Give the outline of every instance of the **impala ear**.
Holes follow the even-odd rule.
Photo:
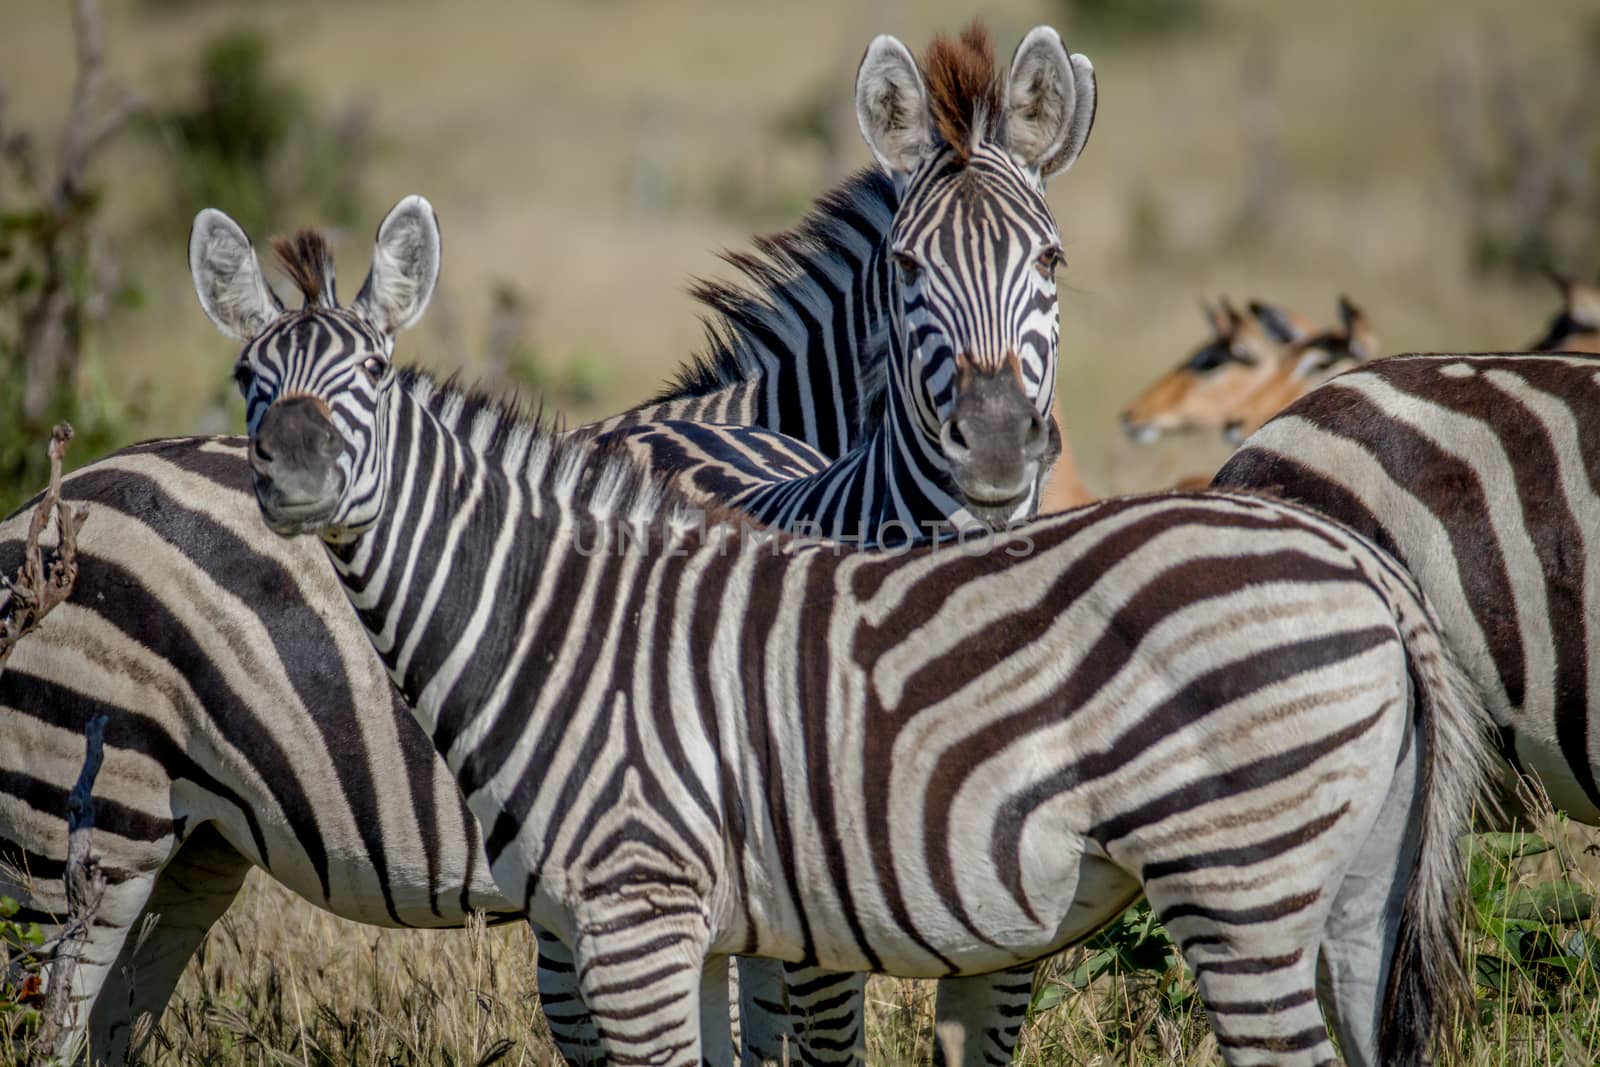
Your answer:
[[[1272,339],[1283,344],[1291,343],[1302,339],[1307,335],[1307,331],[1294,321],[1293,317],[1281,308],[1262,301],[1252,300],[1248,306],[1250,311]]]
[[[1086,56],[1078,54],[1069,55],[1057,31],[1047,26],[1040,26],[1031,31],[1018,46],[1011,66],[1007,91],[1006,141],[1018,162],[1044,179],[1069,168],[1081,152],[1092,128],[1096,107],[1096,84],[1093,68]]]
[[[242,343],[250,341],[285,309],[266,281],[257,257],[245,231],[225,213],[208,207],[198,213],[192,226],[189,241],[189,262],[196,292],[202,307],[213,323],[226,335]]]
[[[891,174],[907,175],[933,148],[931,115],[925,87],[912,53],[899,41],[890,35],[879,35],[870,45],[859,67],[856,88],[856,113],[862,135],[880,164]]]
[[[1199,304],[1203,316],[1208,326],[1217,338],[1222,339],[1227,338],[1231,332],[1230,324],[1219,306],[1201,297]]]
[[[1378,357],[1378,338],[1369,318],[1361,307],[1355,304],[1342,293],[1339,298],[1339,314],[1346,341],[1346,346],[1352,355],[1364,362]]]
[[[418,194],[403,198],[386,216],[378,229],[371,270],[352,305],[353,309],[382,334],[390,336],[410,326],[423,314],[434,290],[440,265],[441,241],[436,216],[429,202]]]

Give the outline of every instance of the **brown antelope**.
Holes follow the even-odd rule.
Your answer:
[[[1564,308],[1552,321],[1544,337],[1530,346],[1533,351],[1564,351],[1600,353],[1600,286],[1588,284],[1571,277],[1551,271],[1547,274],[1563,292]]]
[[[1279,357],[1285,346],[1311,334],[1310,328],[1297,316],[1258,302],[1251,302],[1249,316],[1240,313],[1226,297],[1216,305],[1202,302],[1202,310],[1214,335],[1177,367],[1154,382],[1120,414],[1124,431],[1137,443],[1149,444],[1166,434],[1189,431],[1222,431],[1234,406],[1244,397],[1275,381],[1279,373]]]
[[[1238,400],[1227,413],[1222,434],[1232,444],[1237,444],[1284,408],[1331,378],[1378,357],[1378,338],[1363,310],[1341,294],[1339,301],[1340,326],[1303,337],[1285,346],[1276,361],[1275,374],[1266,383]]]

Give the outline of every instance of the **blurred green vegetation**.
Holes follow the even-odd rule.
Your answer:
[[[156,220],[163,226],[186,225],[200,207],[222,205],[249,233],[265,234],[318,219],[333,224],[351,223],[367,206],[363,196],[367,165],[374,147],[366,111],[360,105],[331,116],[316,104],[308,90],[279,71],[269,39],[254,28],[238,27],[220,32],[203,47],[194,65],[189,99],[150,113],[145,129],[162,144],[172,180],[171,215]]]

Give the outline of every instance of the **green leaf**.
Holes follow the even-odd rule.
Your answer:
[[[1594,915],[1594,896],[1579,888],[1566,878],[1562,879],[1519,890],[1508,897],[1505,913],[1509,919],[1552,924],[1580,922]]]
[[[1501,860],[1510,861],[1544,853],[1551,850],[1553,846],[1539,835],[1517,831],[1481,833],[1475,836],[1474,843],[1479,850]]]

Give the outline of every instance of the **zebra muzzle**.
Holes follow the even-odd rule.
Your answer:
[[[343,451],[343,440],[314,398],[296,396],[275,402],[264,414],[250,442],[249,455],[258,503],[270,527],[281,533],[313,532],[321,527],[338,506],[344,488],[338,460]]]

